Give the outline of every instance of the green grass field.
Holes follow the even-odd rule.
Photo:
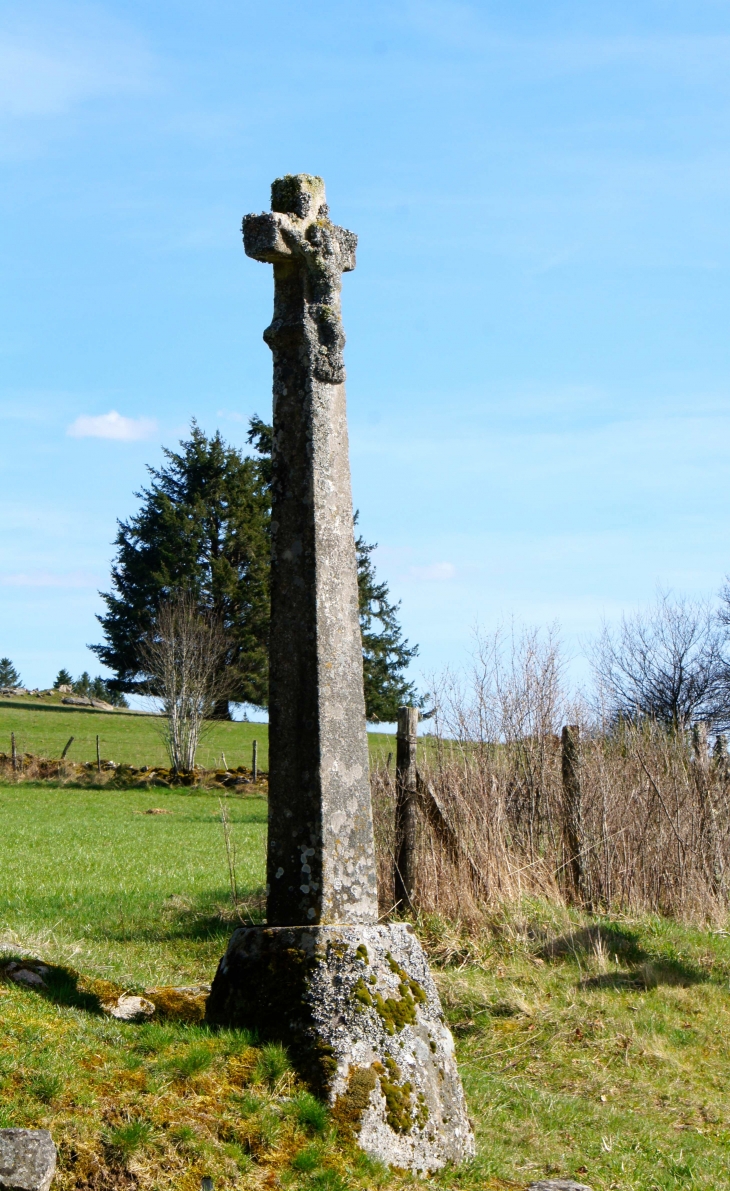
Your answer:
[[[45,994],[0,979],[0,1124],[51,1128],[60,1148],[59,1191],[86,1188],[164,1188],[197,1191],[205,1173],[221,1189],[272,1186],[328,1191],[418,1183],[371,1164],[338,1140],[325,1112],[298,1086],[280,1049],[256,1047],[244,1032],[209,1033],[204,1027],[175,1023],[127,1025],[103,1017],[88,989],[99,979],[128,990],[210,980],[234,923],[218,796],[205,792],[79,790],[27,784],[0,787],[0,942],[5,959],[35,957],[57,966]],[[730,1188],[730,1104],[726,1093],[730,1038],[730,934],[648,918],[640,921],[595,919],[537,903],[497,915],[479,938],[469,938],[447,923],[431,920],[420,924],[452,1028],[478,1143],[478,1158],[472,1165],[437,1175],[428,1184],[448,1189],[523,1188],[536,1177],[575,1177],[598,1190],[641,1191]],[[262,798],[226,798],[237,855],[237,878],[243,916],[261,914],[267,808]]]
[[[18,751],[58,759],[70,736],[75,737],[67,755],[70,760],[84,762],[96,760],[96,734],[100,736],[102,758],[121,764],[153,766],[167,764],[167,756],[160,732],[162,722],[158,716],[87,710],[73,710],[60,704],[58,697],[50,699],[26,701],[10,699],[0,701],[0,752],[9,752],[11,733],[15,733]],[[268,767],[268,724],[240,722],[214,722],[207,725],[198,752],[197,760],[204,768],[219,768],[223,755],[230,768],[251,764],[253,739],[258,740],[258,764],[264,772]],[[395,737],[370,732],[368,737],[371,759],[386,759],[389,751],[395,753]]]

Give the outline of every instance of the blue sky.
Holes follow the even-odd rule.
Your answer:
[[[730,446],[730,5],[727,0],[507,0],[491,3],[204,0],[0,4],[0,199],[3,275],[0,298],[0,654],[10,654],[28,684],[49,684],[59,667],[98,669],[85,644],[98,640],[99,589],[106,587],[116,518],[129,516],[149,464],[184,434],[191,418],[243,446],[248,417],[270,409],[270,354],[260,338],[271,311],[272,271],[245,258],[239,237],[242,214],[267,207],[271,178],[297,170],[324,175],[333,218],[359,235],[358,268],[343,281],[354,498],[366,537],[379,543],[376,565],[402,603],[404,630],[422,647],[416,674],[465,659],[475,622],[488,629],[511,615],[533,624],[557,619],[572,650],[608,619],[651,599],[658,584],[693,594],[713,594],[730,568],[727,463]]]

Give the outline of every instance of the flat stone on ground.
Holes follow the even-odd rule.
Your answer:
[[[145,997],[123,994],[115,1001],[105,1002],[102,1006],[103,1010],[118,1020],[127,1021],[137,1021],[153,1015],[155,1011],[155,1005]]]
[[[592,1191],[592,1189],[587,1185],[570,1180],[559,1179],[555,1180],[549,1179],[531,1183],[526,1191]]]
[[[0,1129],[0,1187],[5,1191],[48,1191],[55,1172],[56,1162],[56,1150],[50,1133],[46,1130],[33,1130],[17,1128]]]

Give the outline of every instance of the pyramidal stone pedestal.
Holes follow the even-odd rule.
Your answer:
[[[210,1023],[249,1027],[287,1044],[297,1069],[330,1105],[341,1132],[382,1162],[416,1171],[430,1171],[471,1156],[474,1145],[450,1035],[422,947],[407,923],[378,924],[376,871],[370,793],[346,411],[340,295],[342,273],[355,268],[356,236],[331,223],[321,178],[294,174],[273,182],[271,212],[243,219],[245,253],[274,267],[274,318],[263,336],[272,350],[274,367],[269,748],[270,757],[266,927],[242,927],[234,933],[216,974],[206,1012]]]

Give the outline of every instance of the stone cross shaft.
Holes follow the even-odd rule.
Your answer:
[[[378,911],[364,697],[346,411],[340,295],[342,273],[355,268],[356,235],[330,223],[322,178],[291,174],[272,183],[272,213],[246,216],[243,223],[245,252],[254,259],[274,264],[274,319],[263,335],[273,354],[273,452],[269,736],[270,743],[267,923],[272,926],[376,923]]]

